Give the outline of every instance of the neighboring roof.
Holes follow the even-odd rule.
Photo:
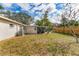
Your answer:
[[[13,20],[6,17],[0,16],[0,18],[1,18],[7,21],[14,23],[21,25],[26,26],[26,25],[19,22]]]

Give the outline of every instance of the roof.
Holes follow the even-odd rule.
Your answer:
[[[21,25],[26,26],[26,25],[19,22],[13,20],[6,17],[0,16],[0,18],[1,18],[7,21],[17,24]]]

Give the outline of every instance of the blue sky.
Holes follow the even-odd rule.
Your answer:
[[[33,17],[34,17],[35,20],[39,20],[42,16],[43,15],[45,10],[49,9],[48,17],[51,22],[58,22],[54,19],[56,19],[56,16],[61,14],[62,9],[64,5],[63,3],[49,3],[51,4],[47,3],[0,3],[0,6],[1,4],[4,8],[4,10],[10,10],[10,11],[18,13],[19,12],[20,12],[24,11],[22,12],[26,11],[27,13],[28,14]]]

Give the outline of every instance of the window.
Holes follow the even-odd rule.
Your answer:
[[[9,27],[14,27],[14,25],[12,24],[8,24],[11,26]]]

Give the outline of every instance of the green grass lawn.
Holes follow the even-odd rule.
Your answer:
[[[53,56],[57,55],[55,56],[60,55],[79,55],[79,44],[77,43],[75,43],[75,39],[71,36],[61,34],[53,33],[51,34],[45,34],[31,35],[26,35],[21,37],[17,37],[5,40],[1,41],[0,42],[0,55],[8,55],[19,56],[17,55],[24,56],[38,56],[36,55],[41,56],[49,56],[47,55],[52,56],[53,54]]]

